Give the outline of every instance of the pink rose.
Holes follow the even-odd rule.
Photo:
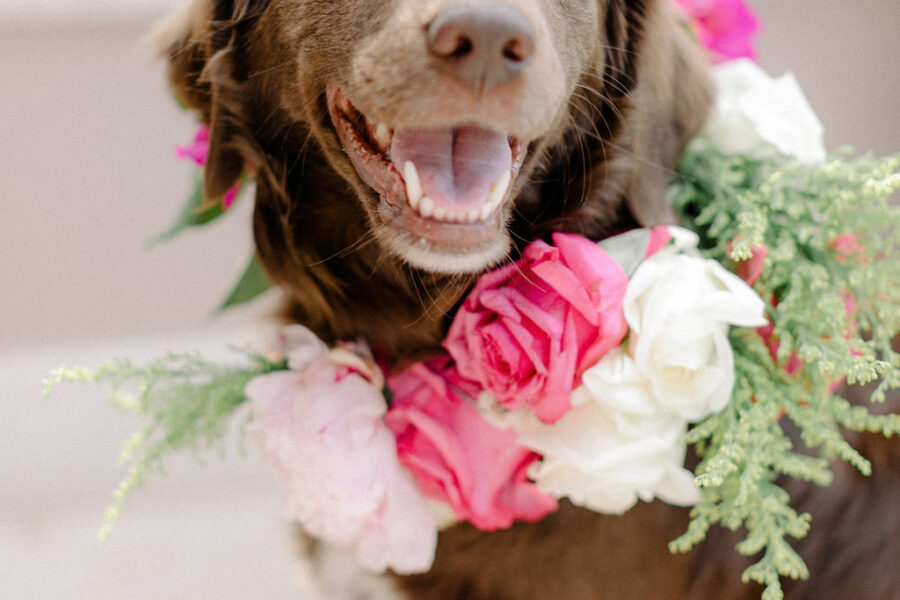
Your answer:
[[[455,361],[459,374],[493,394],[499,403],[510,410],[528,405],[543,422],[553,423],[570,408],[569,394],[578,384],[581,373],[622,341],[627,330],[622,305],[628,279],[621,266],[594,242],[577,235],[557,233],[552,236],[555,247],[539,240],[529,245],[518,262],[483,275],[457,313],[443,344]]]
[[[422,493],[430,498],[449,503],[460,520],[467,520],[480,529],[488,531],[509,527],[515,520],[534,521],[557,509],[557,502],[528,480],[526,472],[529,466],[539,459],[538,455],[518,445],[514,431],[495,427],[484,420],[475,407],[452,390],[441,372],[420,363],[388,379],[388,385],[395,396],[384,423],[397,435],[397,450],[400,460],[413,474]]]
[[[756,61],[756,51],[754,47],[754,39],[760,28],[759,21],[743,0],[673,0],[682,9],[690,21],[691,25],[701,44],[711,52],[713,61],[717,63],[743,57]]]

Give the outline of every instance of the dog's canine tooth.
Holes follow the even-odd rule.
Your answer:
[[[422,217],[429,218],[433,215],[435,209],[433,200],[427,196],[421,198],[417,209],[419,213]],[[407,164],[412,164],[411,162],[407,162]]]
[[[493,184],[485,207],[491,207],[490,213],[499,207],[508,189],[511,179],[511,174],[509,170],[505,170],[498,180]]]
[[[495,207],[490,202],[486,202],[482,207],[478,213],[475,220],[478,221],[485,221],[494,211]]]
[[[391,144],[393,136],[393,132],[390,127],[383,123],[377,123],[374,129],[374,138],[381,146],[386,147]]]
[[[408,201],[413,208],[417,208],[423,196],[423,192],[420,179],[416,167],[412,161],[405,161],[403,171]]]

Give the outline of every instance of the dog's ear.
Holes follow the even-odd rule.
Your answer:
[[[702,48],[693,40],[671,0],[600,0],[603,21],[602,40],[591,72],[584,75],[572,103],[571,117],[573,124],[551,170],[550,181],[563,182],[567,201],[562,214],[549,219],[548,224],[598,237],[623,225],[623,218],[644,226],[675,222],[676,215],[665,199],[665,190],[687,141],[699,130],[706,118],[713,96],[709,62]],[[631,215],[622,214],[623,206]]]
[[[630,94],[631,114],[624,129],[622,142],[635,159],[634,169],[628,182],[625,195],[630,211],[639,224],[646,226],[675,222],[675,213],[666,201],[666,188],[687,142],[699,131],[706,119],[714,98],[714,90],[709,59],[705,51],[691,35],[683,17],[673,2],[663,0],[658,2],[646,1],[642,17],[642,38],[636,52],[636,72],[627,76],[637,78]]]
[[[245,160],[239,145],[242,105],[241,89],[248,75],[241,66],[253,26],[268,6],[268,0],[197,0],[192,4],[170,17],[161,24],[154,35],[167,60],[170,83],[178,100],[188,108],[197,111],[202,121],[209,127],[210,145],[205,169],[204,194],[207,203],[217,203],[236,182],[243,172]]]

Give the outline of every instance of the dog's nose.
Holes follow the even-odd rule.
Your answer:
[[[479,2],[456,2],[442,10],[428,26],[427,35],[429,51],[441,60],[441,64],[461,83],[478,93],[514,80],[531,60],[535,47],[533,27],[527,17],[517,9],[501,2],[483,0]]]

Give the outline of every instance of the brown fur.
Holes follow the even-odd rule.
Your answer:
[[[254,230],[259,254],[271,278],[287,292],[287,315],[327,340],[364,337],[396,365],[437,351],[453,310],[475,275],[448,275],[411,268],[377,234],[374,193],[359,178],[336,136],[326,105],[326,84],[339,83],[366,114],[427,124],[431,112],[509,120],[510,127],[535,134],[528,157],[514,185],[515,209],[506,215],[514,246],[510,257],[527,241],[562,229],[600,238],[622,228],[672,221],[662,193],[685,143],[703,122],[712,98],[704,60],[665,0],[507,0],[538,21],[545,49],[517,94],[498,94],[477,103],[460,100],[410,47],[422,21],[450,0],[199,0],[170,32],[167,48],[172,83],[182,100],[200,114],[211,130],[211,148],[205,183],[207,198],[217,200],[234,183],[247,161],[255,168],[257,186]],[[639,505],[622,517],[597,515],[568,505],[542,522],[485,535],[464,524],[442,534],[433,571],[401,582],[413,598],[456,599],[734,599],[758,597],[759,590],[738,581],[742,565],[729,534],[714,530],[704,547],[688,556],[671,556],[665,548],[687,523],[687,511],[657,503]],[[897,477],[865,481],[842,467],[834,489],[792,488],[804,509],[811,506],[818,525],[801,547],[814,574],[813,583],[791,586],[789,599],[897,599],[895,570],[900,561],[900,494]],[[876,469],[897,465],[897,445],[869,439]],[[881,572],[868,578],[868,564]]]
[[[373,193],[359,180],[332,130],[324,101],[324,89],[329,77],[343,78],[357,41],[386,18],[387,2],[306,2],[202,2],[169,48],[172,81],[182,100],[198,110],[213,132],[205,192],[211,200],[220,197],[236,180],[246,160],[257,168],[255,232],[259,253],[271,277],[291,294],[290,317],[309,326],[326,340],[361,336],[381,344],[389,356],[400,359],[432,353],[443,335],[447,314],[471,283],[472,277],[438,275],[412,269],[372,242],[365,201]],[[553,230],[573,230],[599,237],[633,222],[624,202],[646,223],[668,221],[661,192],[686,139],[702,122],[711,94],[700,57],[657,0],[646,3],[610,0],[609,5],[557,0],[549,3],[572,13],[556,20],[576,23],[578,31],[559,31],[560,36],[578,35],[584,48],[578,56],[567,55],[570,103],[561,107],[551,129],[536,140],[520,176],[512,236],[517,244]],[[642,59],[656,76],[638,82],[636,60],[644,22],[655,43]],[[597,38],[602,27],[609,44],[601,47]],[[628,127],[621,116],[631,114]]]

